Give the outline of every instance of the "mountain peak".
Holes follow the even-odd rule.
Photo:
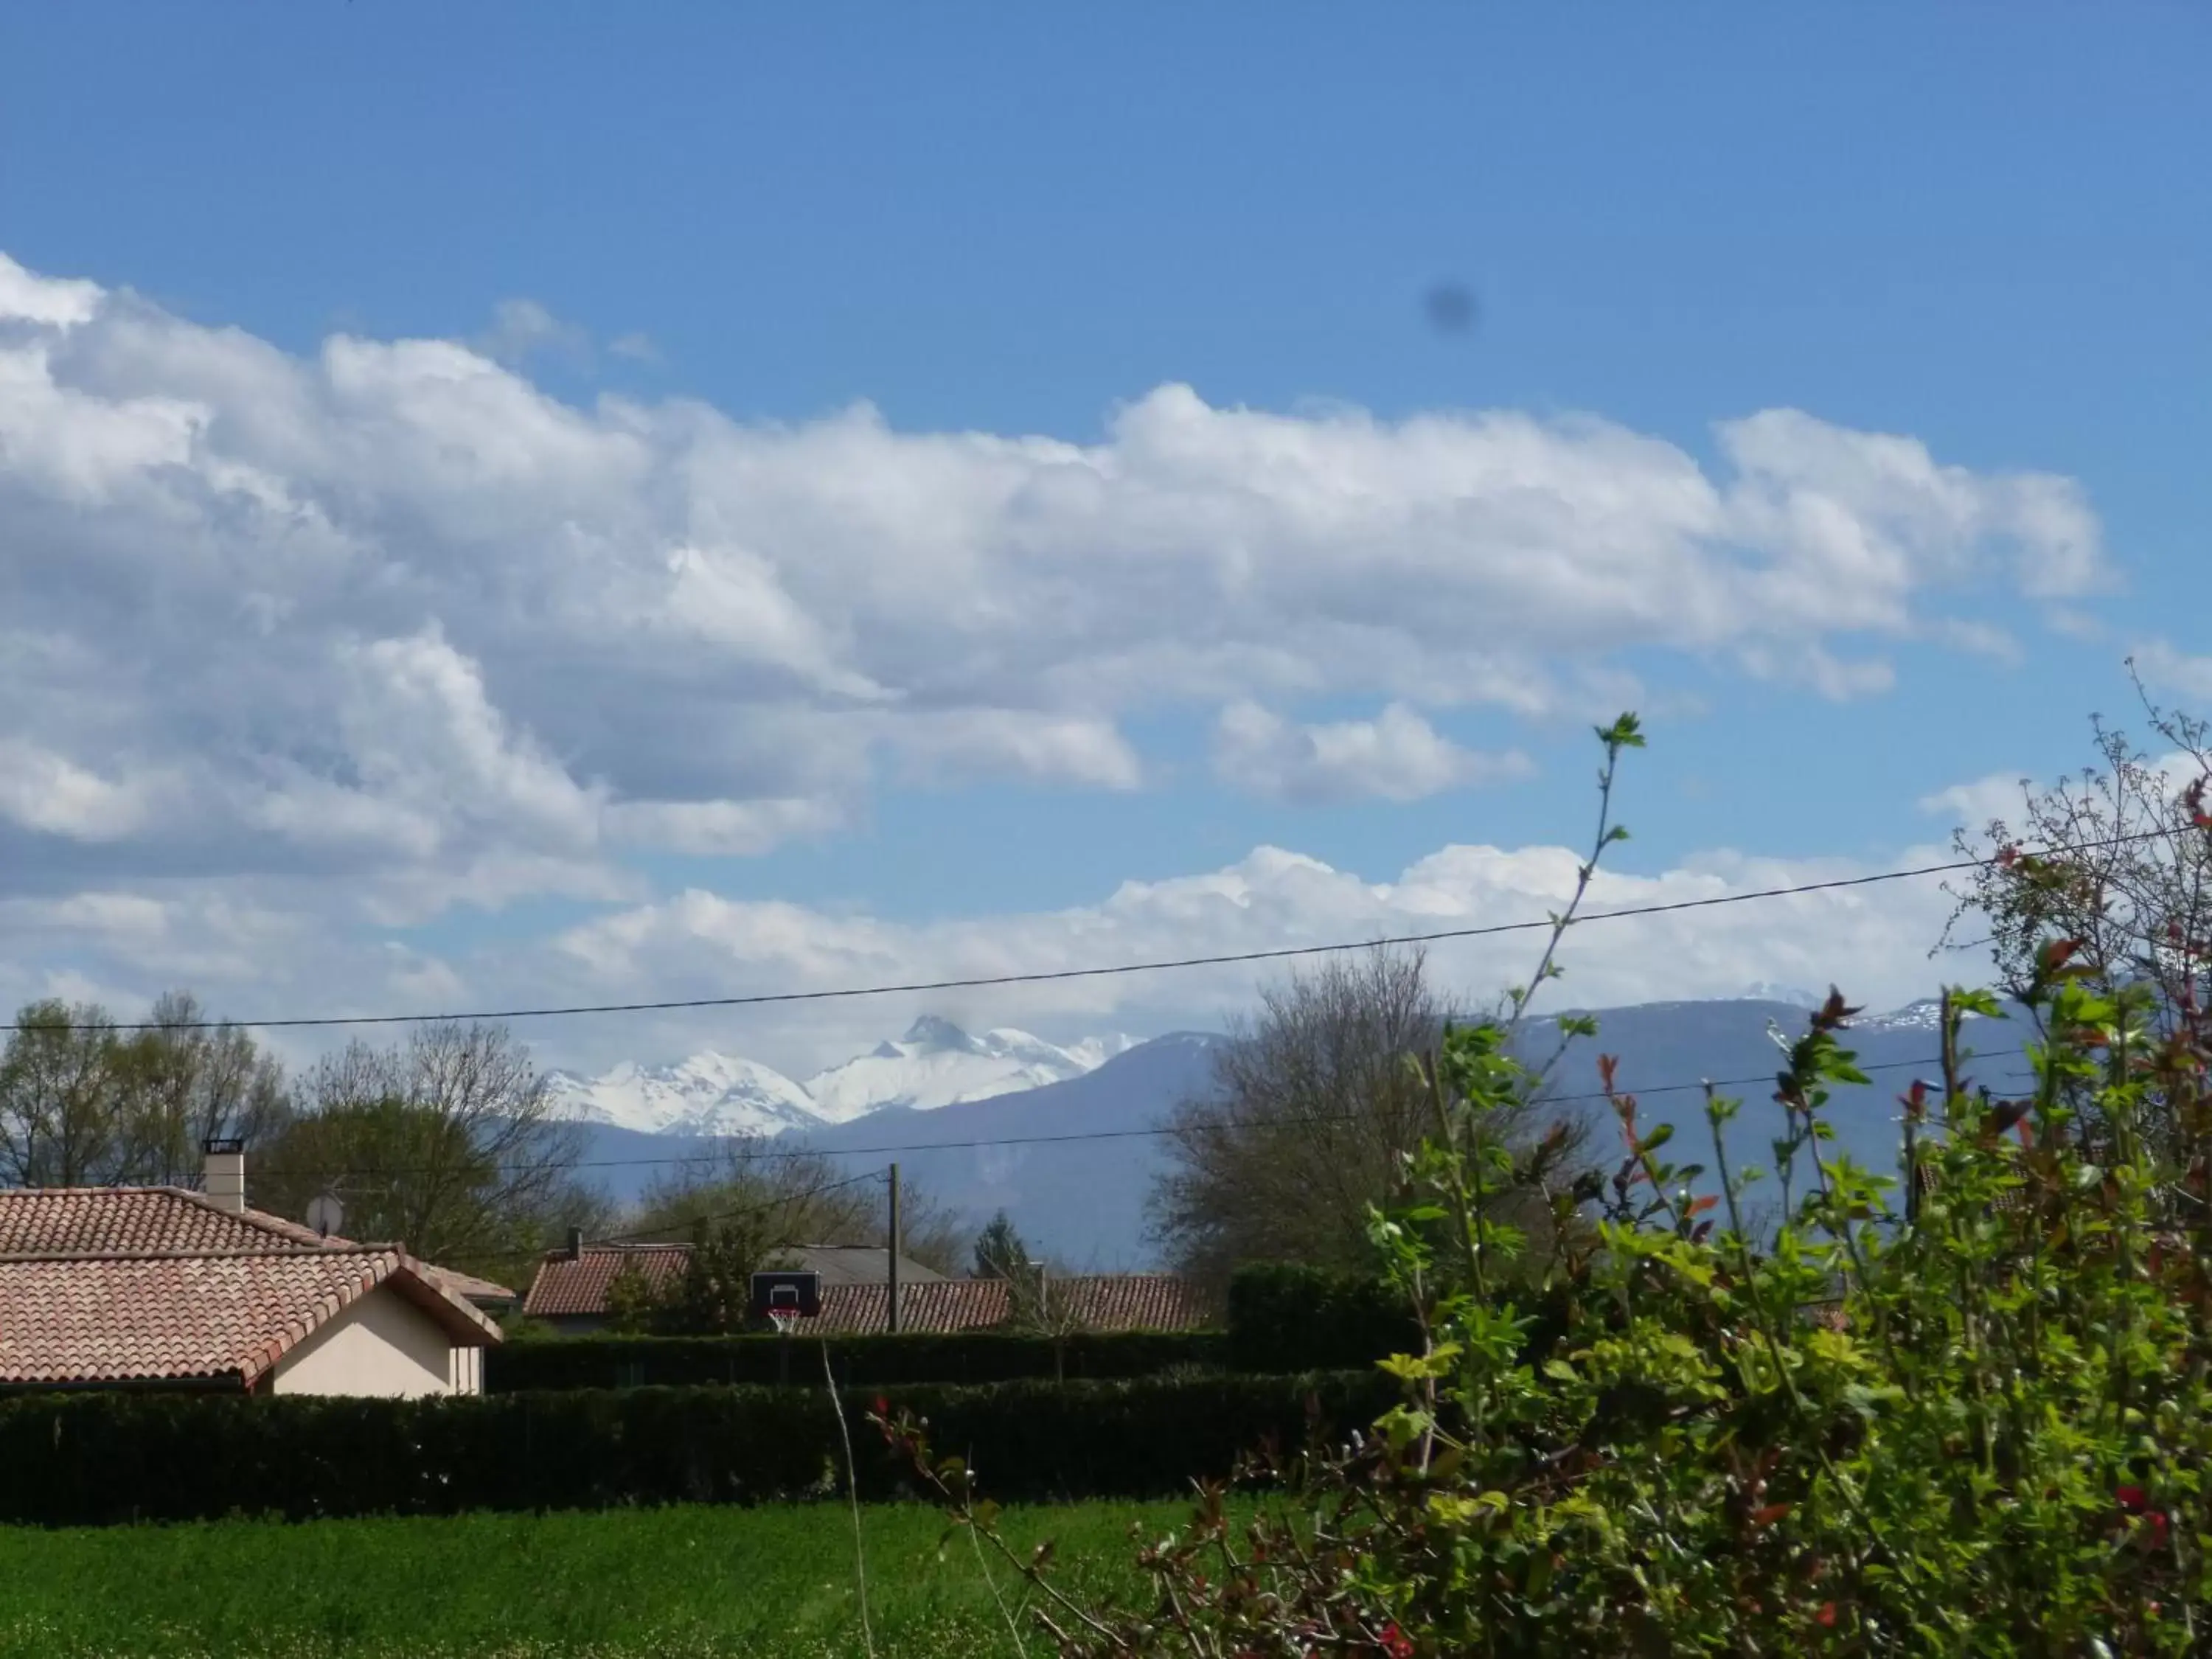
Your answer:
[[[902,1040],[902,1045],[929,1049],[961,1051],[973,1048],[974,1043],[968,1033],[949,1021],[933,1014],[923,1014],[916,1018]]]

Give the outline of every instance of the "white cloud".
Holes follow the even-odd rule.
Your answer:
[[[0,815],[27,829],[87,842],[112,842],[132,835],[146,823],[154,789],[149,779],[111,781],[27,738],[0,736]]]
[[[2147,687],[2199,701],[2212,700],[2212,656],[2192,654],[2179,650],[2163,639],[2154,639],[2137,646],[2131,655],[2134,665]]]
[[[605,823],[616,841],[698,855],[757,855],[791,839],[834,829],[842,820],[825,803],[805,799],[743,801],[652,802],[618,804],[607,809]]]
[[[1721,467],[1606,421],[1486,411],[1382,422],[1351,409],[1282,414],[1210,405],[1188,386],[1162,386],[1115,411],[1097,442],[975,432],[896,432],[866,408],[795,425],[740,424],[696,402],[562,404],[500,362],[561,337],[562,324],[528,301],[505,307],[486,345],[334,337],[310,356],[173,316],[127,293],[41,277],[0,258],[0,740],[18,760],[0,807],[2,892],[100,844],[106,877],[347,875],[383,915],[526,894],[626,891],[619,860],[640,849],[753,851],[850,819],[881,769],[936,781],[988,774],[1087,788],[1138,788],[1151,774],[1127,734],[1141,718],[1371,698],[1376,720],[1232,730],[1228,769],[1256,788],[1408,798],[1484,770],[1426,724],[1435,711],[1480,703],[1531,716],[1638,702],[1626,657],[1669,652],[1844,697],[1881,690],[1893,649],[1977,627],[1974,606],[1996,592],[2063,599],[2104,579],[2094,520],[2066,480],[1978,473],[1936,462],[1919,443],[1771,410],[1720,428]]]
[[[580,362],[589,359],[590,337],[580,328],[559,319],[540,301],[526,297],[503,299],[495,306],[493,325],[471,343],[477,349],[499,362],[519,365],[539,353],[551,353]]]
[[[1526,777],[1534,765],[1517,750],[1492,756],[1468,750],[1439,734],[1419,712],[1393,702],[1375,720],[1296,726],[1253,702],[1241,701],[1224,708],[1216,725],[1213,759],[1217,775],[1233,787],[1262,796],[1291,801],[1334,801],[1367,797],[1407,802],[1457,787]]]
[[[1109,721],[1016,710],[987,709],[919,713],[883,723],[884,736],[902,751],[908,775],[915,781],[952,781],[1001,772],[1038,781],[1121,790],[1138,788],[1142,781],[1142,767],[1133,748]]]
[[[2033,781],[2015,774],[1992,774],[1976,780],[1956,784],[1922,798],[1917,804],[1921,811],[1946,817],[1955,826],[1978,834],[1993,820],[2019,823],[2029,791],[2034,787]]]

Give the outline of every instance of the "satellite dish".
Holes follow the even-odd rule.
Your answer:
[[[339,1231],[343,1224],[343,1207],[339,1199],[332,1194],[324,1193],[313,1199],[306,1208],[306,1224],[323,1237],[326,1238]]]

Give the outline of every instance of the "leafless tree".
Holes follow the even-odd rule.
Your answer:
[[[2172,1032],[2181,1010],[2212,997],[2212,723],[2156,704],[2136,681],[2148,729],[2166,752],[2151,754],[2120,727],[2093,715],[2091,726],[2096,760],[2073,776],[2045,788],[2022,780],[2020,813],[1956,833],[1954,842],[1962,855],[1987,860],[1948,888],[1957,903],[1940,948],[1989,950],[2003,985],[2023,987],[2033,972],[2038,948],[2054,939],[2076,942],[2071,967],[2087,970],[2104,989],[2146,985],[2155,992],[2152,1017],[2161,1034]]]
[[[2144,981],[2158,988],[2164,1011],[2178,1010],[2192,992],[2202,1003],[2212,967],[2212,842],[2203,816],[2212,812],[2212,729],[2200,719],[2160,708],[2143,696],[2149,725],[2171,752],[2154,757],[2102,717],[2091,718],[2097,761],[2046,789],[2022,781],[2020,815],[1955,833],[1960,852],[1978,859],[2015,852],[1982,866],[1950,888],[1957,903],[1944,945],[1991,950],[2002,981],[2025,981],[2038,945],[2055,936],[2081,941],[2077,960],[2113,981]]]
[[[302,1109],[284,1128],[252,1178],[261,1202],[297,1219],[316,1192],[333,1190],[346,1204],[346,1232],[357,1238],[401,1242],[422,1258],[478,1272],[516,1273],[568,1224],[598,1226],[608,1214],[605,1201],[578,1180],[580,1129],[555,1115],[546,1082],[526,1048],[500,1025],[441,1022],[416,1027],[404,1042],[381,1048],[357,1041],[320,1061],[304,1080]]]
[[[1176,1269],[1217,1292],[1241,1262],[1290,1260],[1355,1270],[1369,1262],[1368,1206],[1388,1200],[1398,1185],[1402,1158],[1434,1127],[1434,1103],[1414,1061],[1434,1050],[1453,1012],[1429,983],[1424,954],[1415,949],[1381,947],[1328,959],[1263,991],[1257,1017],[1234,1028],[1217,1061],[1211,1092],[1181,1104],[1170,1123],[1168,1166],[1157,1180],[1149,1206],[1154,1237]],[[1498,1126],[1510,1139],[1531,1127],[1525,1115]]]
[[[825,1157],[777,1147],[766,1136],[733,1136],[650,1182],[635,1208],[622,1224],[624,1237],[684,1243],[700,1224],[739,1214],[762,1223],[763,1240],[771,1247],[860,1243],[880,1237],[870,1180],[852,1181]]]
[[[888,1237],[888,1193],[876,1172],[845,1170],[827,1156],[774,1144],[763,1136],[735,1137],[649,1185],[624,1227],[625,1236],[678,1243],[690,1238],[700,1221],[741,1215],[757,1224],[766,1246],[772,1249],[820,1244],[878,1243]],[[967,1219],[909,1181],[902,1187],[902,1255],[947,1275],[957,1271],[972,1237]]]

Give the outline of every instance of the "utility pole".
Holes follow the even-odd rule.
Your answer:
[[[888,1168],[888,1243],[886,1272],[887,1297],[887,1332],[896,1334],[899,1331],[900,1298],[899,1261],[901,1242],[901,1189],[899,1164],[894,1161]]]

